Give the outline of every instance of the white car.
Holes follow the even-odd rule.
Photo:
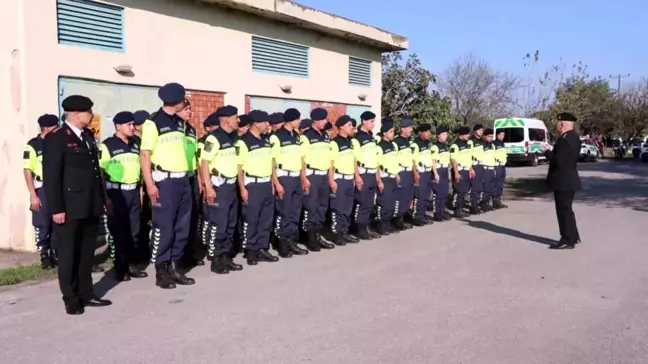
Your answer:
[[[585,162],[589,161],[593,161],[595,162],[599,160],[600,156],[600,152],[597,146],[588,142],[589,141],[581,139],[580,159]]]

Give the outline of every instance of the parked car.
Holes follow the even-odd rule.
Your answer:
[[[648,143],[643,143],[641,149],[641,153],[640,158],[642,162],[648,162]]]
[[[601,156],[599,149],[596,145],[592,144],[588,139],[581,139],[580,160],[584,162],[590,161],[594,161],[594,162],[598,161]]]
[[[495,132],[504,131],[505,135],[503,141],[507,149],[508,157],[508,162],[511,164],[522,163],[536,166],[542,161],[546,160],[544,153],[544,146],[550,144],[549,135],[545,123],[541,120],[537,119],[519,118],[505,118],[494,121]]]

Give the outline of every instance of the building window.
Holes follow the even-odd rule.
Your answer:
[[[123,8],[106,4],[84,0],[57,0],[57,10],[58,42],[61,44],[76,45],[114,51],[123,51],[124,47],[123,42]]]
[[[365,86],[371,86],[371,61],[353,57],[349,57],[349,67],[348,72],[349,84]]]
[[[267,72],[286,75],[308,77],[309,73],[309,47],[268,38],[264,38],[256,36],[252,36],[252,69],[256,71]]]

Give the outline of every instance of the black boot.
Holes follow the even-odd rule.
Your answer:
[[[172,278],[176,284],[185,285],[191,285],[195,284],[195,280],[191,278],[188,277],[179,271],[180,263],[175,261],[173,261],[172,263],[171,261],[169,272]]]
[[[295,255],[307,255],[310,251],[300,248],[298,245],[299,242],[298,237],[293,237],[288,241],[289,245],[289,248],[292,254]]]
[[[116,281],[123,282],[130,281],[131,277],[128,275],[128,271],[127,267],[124,266],[123,262],[117,261],[115,261],[114,266],[114,277]]]
[[[217,274],[228,274],[229,272],[226,261],[227,257],[224,253],[215,257],[214,258],[211,262],[211,268],[210,266],[211,271]]]
[[[321,249],[319,241],[317,232],[313,231],[307,231],[306,234],[307,234],[307,238],[306,247],[309,251],[316,252],[320,251]]]
[[[445,220],[443,215],[435,215],[433,219],[436,222],[442,222],[447,221]]]
[[[481,202],[481,206],[480,206],[483,211],[488,212],[492,211],[495,209],[490,205],[490,201],[488,200]]]
[[[155,264],[156,276],[156,285],[163,289],[172,289],[177,288],[175,284],[169,273],[169,264],[167,263]]]
[[[59,266],[58,265],[58,258],[57,253],[55,249],[49,249],[49,253],[50,261],[53,267]]]
[[[229,254],[226,254],[225,257],[225,265],[228,269],[230,271],[241,271],[243,268],[243,266],[239,264],[234,263],[233,259],[232,258]]]
[[[508,208],[508,206],[503,204],[501,201],[501,197],[497,196],[498,197],[493,197],[493,207],[496,209],[501,209]]]
[[[401,217],[396,217],[392,219],[392,224],[393,228],[397,231],[402,231],[407,230],[407,228],[404,224],[402,215]]]
[[[476,204],[475,206],[471,206],[469,212],[472,215],[478,215],[482,213],[482,212]]]
[[[371,240],[374,238],[370,233],[368,229],[368,226],[364,225],[358,225],[357,229],[357,233],[355,235],[358,239],[363,240]]]
[[[278,255],[282,258],[291,258],[292,256],[292,252],[290,248],[290,242],[286,239],[278,239],[276,243]]]
[[[448,221],[452,219],[452,215],[446,211],[444,211],[443,214],[443,219],[446,221]]]
[[[258,251],[257,250],[256,255],[258,261],[265,262],[275,262],[280,261],[278,257],[273,255],[266,250],[262,249]]]
[[[244,254],[244,258],[246,258],[247,264],[250,265],[257,265],[259,260],[257,256],[257,252],[255,251],[250,250],[246,250]]]
[[[426,214],[424,214],[423,219],[426,223],[427,225],[431,225],[435,221],[433,216]]]
[[[320,233],[316,233],[317,240],[319,244],[322,249],[331,249],[335,248],[335,245],[327,242],[323,239],[322,238]]]
[[[148,274],[144,271],[137,268],[133,265],[129,265],[127,271],[127,273],[130,277],[135,278],[144,278],[148,277]]]
[[[333,243],[338,246],[345,246],[346,244],[345,238],[343,233],[339,233],[339,232],[334,234]]]
[[[417,217],[417,218],[412,219],[412,225],[415,226],[419,227],[424,226],[426,225],[426,221],[421,218]]]
[[[345,243],[352,244],[354,244],[359,243],[360,239],[357,237],[345,232],[345,233],[342,234],[344,239]]]
[[[41,269],[46,270],[48,270],[54,268],[54,264],[53,266],[48,250],[44,250],[40,252],[40,265]]]
[[[381,236],[381,234],[373,230],[372,229],[369,225],[366,225],[365,228],[369,234],[374,239],[380,238]]]
[[[382,236],[386,236],[390,234],[391,232],[388,227],[389,225],[389,221],[385,220],[380,220],[378,223],[377,230],[376,228],[377,233],[381,235]]]
[[[457,218],[464,218],[468,216],[462,209],[461,207],[456,207],[454,211],[454,217]]]

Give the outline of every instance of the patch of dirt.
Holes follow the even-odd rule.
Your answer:
[[[39,257],[38,253],[26,252],[22,252],[6,250],[0,250],[0,269],[2,269],[20,265],[29,265],[39,263]]]

